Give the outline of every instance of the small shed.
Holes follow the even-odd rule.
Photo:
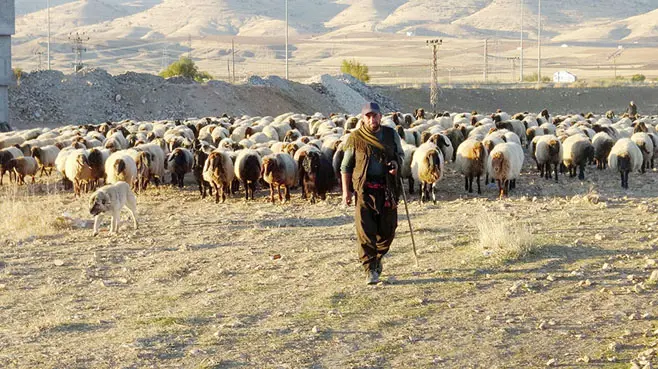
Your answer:
[[[560,83],[572,83],[576,81],[577,77],[573,74],[567,71],[558,71],[553,74],[553,82]]]

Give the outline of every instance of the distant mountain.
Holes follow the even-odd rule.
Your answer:
[[[536,35],[538,8],[538,1],[519,0],[290,0],[289,5],[289,21],[293,33],[318,35],[326,33],[347,34],[355,32],[406,33],[459,37],[494,35],[501,38],[516,37],[520,29],[521,7],[524,15],[524,30],[530,35]],[[76,31],[76,27],[86,27],[86,31],[113,37],[151,38],[218,35],[263,36],[280,34],[285,17],[283,0],[81,0],[71,1],[53,0],[51,11],[52,29],[62,33]],[[657,0],[626,0],[622,3],[618,0],[554,0],[545,2],[542,11],[542,29],[547,37],[557,37],[592,25],[597,27],[624,19],[629,20],[628,29],[649,36],[652,32],[633,22],[655,23],[650,16],[641,16],[658,8]],[[31,0],[17,0],[17,38],[36,37],[43,34],[43,25],[45,1],[39,3],[41,7]],[[612,30],[614,36],[624,32]],[[625,27],[618,23],[615,27]]]

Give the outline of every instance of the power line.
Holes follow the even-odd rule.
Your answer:
[[[73,52],[75,53],[74,72],[80,71],[84,66],[82,59],[82,52],[87,50],[82,44],[90,39],[87,35],[86,37],[84,32],[81,34],[76,32],[74,37],[70,32],[69,39],[75,44],[72,48]]]

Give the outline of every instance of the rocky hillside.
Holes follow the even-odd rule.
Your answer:
[[[21,127],[66,124],[94,123],[109,120],[135,119],[140,120],[169,119],[220,115],[226,113],[233,115],[277,115],[288,111],[329,114],[335,112],[356,114],[365,100],[379,101],[385,111],[397,110],[407,112],[419,107],[429,108],[427,88],[370,87],[346,75],[322,75],[311,78],[305,84],[289,81],[273,76],[265,78],[253,76],[245,83],[234,85],[218,81],[200,84],[181,78],[164,79],[150,74],[129,73],[113,76],[103,70],[91,70],[75,75],[68,75],[55,71],[44,71],[24,74],[19,85],[10,88],[9,92],[11,125]],[[439,110],[492,112],[499,108],[512,112],[529,110],[536,111],[546,108],[555,113],[588,112],[603,112],[607,110],[623,111],[630,100],[635,100],[642,114],[658,114],[658,89],[646,87],[570,89],[569,88],[519,89],[441,89]]]

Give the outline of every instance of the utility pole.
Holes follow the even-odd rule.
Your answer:
[[[191,34],[188,34],[188,48],[189,46],[188,55],[188,59],[192,60],[192,41]]]
[[[82,52],[87,50],[83,45],[84,42],[89,40],[89,36],[85,36],[85,33],[80,34],[76,32],[74,37],[70,32],[69,38],[75,45],[71,48],[75,54],[74,71],[76,73],[81,70],[84,66],[82,59]]]
[[[520,0],[521,4],[520,15],[520,20],[521,24],[520,31],[520,77],[519,82],[523,82],[524,66],[524,47],[523,43],[524,37],[524,0]]]
[[[538,0],[538,34],[537,38],[538,46],[538,72],[537,83],[541,83],[542,80],[541,75],[541,0]]]
[[[234,41],[232,38],[232,67],[233,71],[232,78],[232,83],[235,83],[235,52]]]
[[[432,57],[430,89],[430,104],[432,108],[433,112],[435,112],[438,104],[438,66],[437,62],[438,56],[438,47],[443,44],[441,39],[434,39],[432,40],[426,40],[426,44],[432,46]]]
[[[167,48],[169,48],[165,45],[163,48],[162,55],[161,70],[163,70],[167,68],[168,66],[168,59]]]
[[[231,84],[232,83],[233,83],[231,76],[230,60],[227,59],[227,78]]]
[[[50,47],[51,32],[50,31],[50,0],[47,0],[47,69],[50,70],[51,68]]]
[[[289,69],[288,50],[289,39],[288,28],[288,0],[285,0],[285,77],[287,81],[289,78]]]
[[[484,70],[483,74],[484,82],[487,83],[488,77],[487,73],[488,71],[488,39],[485,39],[484,42],[484,57],[483,55],[484,63]]]
[[[454,68],[447,68],[448,74],[448,85],[452,85],[451,80],[451,73]]]
[[[515,70],[516,64],[516,60],[519,60],[519,57],[508,57],[507,60],[509,60],[511,63],[511,80],[513,83],[516,79]]]
[[[43,54],[43,51],[38,51],[34,54],[38,56],[38,69],[36,70],[40,71],[42,70],[41,66],[41,58]]]

